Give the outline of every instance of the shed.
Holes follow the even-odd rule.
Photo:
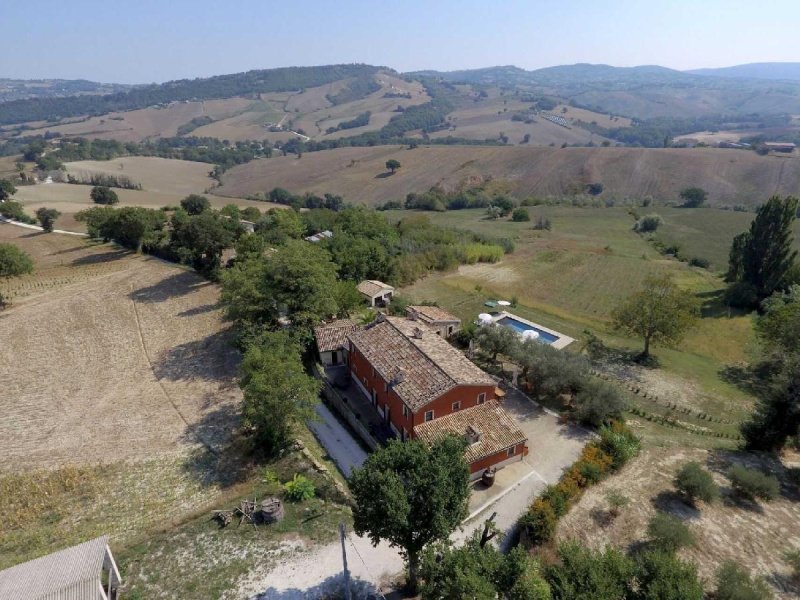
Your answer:
[[[377,280],[364,280],[357,287],[358,291],[367,299],[371,307],[379,306],[383,306],[391,302],[395,289],[387,284]]]
[[[108,536],[103,536],[9,568],[0,572],[0,598],[7,600],[116,600],[118,596],[118,589],[121,584],[121,578],[108,544]]]
[[[341,319],[315,327],[314,329],[317,347],[321,361],[324,367],[346,363],[347,359],[348,335],[354,332],[359,328],[358,324],[351,320],[347,319]]]
[[[447,311],[436,306],[414,305],[409,305],[406,310],[408,318],[421,321],[436,331],[438,335],[447,338],[460,328],[461,324],[460,319]]]

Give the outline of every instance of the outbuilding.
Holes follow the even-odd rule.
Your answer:
[[[395,290],[392,286],[377,280],[364,280],[357,287],[358,291],[366,298],[371,307],[384,306],[391,302]]]

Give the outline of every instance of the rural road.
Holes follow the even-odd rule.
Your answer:
[[[367,454],[353,437],[323,403],[317,403],[316,411],[321,421],[309,421],[308,425],[332,459],[339,467],[345,477],[350,477],[354,468],[361,466],[367,458]]]
[[[0,216],[0,222],[11,224],[16,226],[41,232],[44,231],[42,227],[34,225],[23,223]],[[88,234],[85,233],[68,231],[64,230],[54,229],[52,233],[64,234],[82,237],[88,237]]]

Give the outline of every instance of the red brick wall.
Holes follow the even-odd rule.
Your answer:
[[[350,355],[350,368],[356,375],[358,379],[367,389],[369,393],[375,388],[377,399],[377,406],[382,407],[388,406],[390,411],[390,420],[397,430],[402,432],[404,428],[410,437],[414,437],[413,427],[424,422],[424,413],[430,410],[434,410],[434,419],[444,416],[451,413],[453,402],[461,401],[460,409],[468,408],[476,405],[479,393],[486,393],[485,401],[489,401],[495,398],[495,386],[459,386],[450,390],[438,398],[407,417],[403,417],[403,402],[391,388],[385,392],[385,382],[377,371],[373,378],[371,365],[358,349],[354,348]]]
[[[519,459],[527,454],[528,450],[525,443],[519,443],[515,449],[515,455],[510,458],[505,450],[499,453],[489,456],[470,464],[470,472],[475,473],[483,470],[491,466],[513,458]]]

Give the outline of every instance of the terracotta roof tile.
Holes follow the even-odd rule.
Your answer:
[[[380,281],[374,280],[365,280],[358,284],[357,289],[361,293],[371,297],[390,291],[394,291],[393,287]]]
[[[314,328],[315,336],[319,353],[320,352],[334,351],[347,345],[348,334],[355,332],[360,326],[353,321],[348,319],[341,319]]]
[[[469,445],[464,456],[470,464],[528,440],[511,416],[495,401],[489,401],[418,425],[414,429],[415,434],[426,443],[430,445],[448,433],[465,438],[469,427],[480,434],[479,440]]]
[[[412,311],[418,315],[421,320],[427,323],[438,322],[460,322],[460,319],[447,311],[441,308],[434,306],[411,305],[407,307],[407,312],[412,313]]]

